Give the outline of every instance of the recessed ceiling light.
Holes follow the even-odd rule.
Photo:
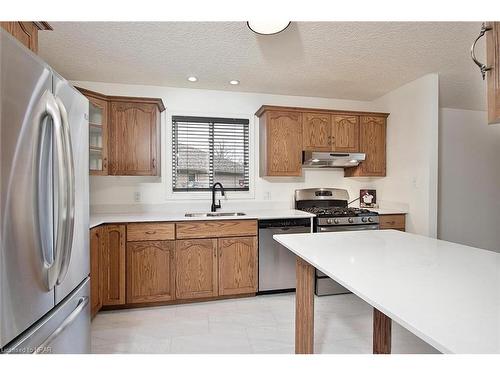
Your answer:
[[[198,79],[196,76],[190,76],[186,79],[191,82],[195,82],[199,80]]]
[[[237,85],[241,82],[238,80],[232,80],[228,82],[232,85]]]
[[[265,35],[271,35],[279,33],[286,29],[290,25],[291,21],[274,21],[265,20],[261,21],[247,21],[247,25],[249,29],[258,34]]]

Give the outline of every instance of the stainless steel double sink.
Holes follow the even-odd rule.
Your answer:
[[[186,212],[185,217],[225,217],[236,216],[234,217],[240,216],[244,216],[247,214],[240,212],[208,212],[206,213],[187,213]]]

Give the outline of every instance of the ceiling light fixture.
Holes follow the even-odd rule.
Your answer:
[[[238,80],[232,80],[228,82],[232,85],[237,85],[241,82]]]
[[[273,21],[266,20],[262,21],[248,21],[247,24],[248,28],[257,34],[264,35],[270,35],[277,34],[283,31],[290,25],[291,21]]]
[[[199,79],[195,76],[189,76],[187,79],[188,81],[193,82],[197,82],[198,80]]]

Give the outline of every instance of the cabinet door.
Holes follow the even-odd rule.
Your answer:
[[[109,131],[110,170],[110,175],[127,175],[150,176],[158,175],[159,167],[159,119],[159,112],[156,104],[125,102],[111,102]]]
[[[135,303],[169,301],[174,299],[175,291],[174,255],[175,241],[138,241],[138,242],[127,242],[127,303]]]
[[[94,317],[101,308],[102,306],[102,290],[100,262],[101,252],[100,250],[101,248],[100,228],[94,228],[90,230],[90,270],[91,304],[91,317]]]
[[[365,153],[366,157],[365,161],[361,162],[358,167],[348,168],[345,169],[345,176],[349,177],[362,176],[380,176],[382,177],[386,175],[386,117],[366,116],[360,116],[360,152]]]
[[[406,215],[402,214],[389,214],[385,215],[379,215],[380,225],[379,223],[380,229],[394,229],[402,231],[405,231],[405,221]]]
[[[269,176],[301,176],[302,152],[302,114],[297,112],[276,112],[272,111],[267,114],[267,174]]]
[[[217,239],[198,239],[196,240],[176,240],[175,259],[176,285],[176,299],[190,299],[217,296],[218,292],[217,279]]]
[[[332,150],[338,152],[359,152],[359,120],[358,116],[333,116],[332,127]]]
[[[488,112],[488,122],[491,124],[495,124],[500,123],[500,22],[490,22],[489,24],[492,28],[492,30],[486,33],[487,58],[487,66],[493,68],[487,72]]]
[[[303,120],[302,134],[303,140],[303,150],[312,151],[331,151],[331,115],[318,113],[303,113]]]
[[[232,295],[250,293],[255,293],[257,290],[257,263],[257,237],[238,237],[236,238],[222,238],[218,239],[218,254],[219,276],[219,295]]]
[[[108,102],[105,100],[92,97],[87,97],[89,101],[89,166],[91,175],[108,175]]]
[[[105,225],[102,229],[101,270],[102,268],[102,294],[103,298],[102,302],[103,306],[110,305],[116,305],[125,304],[125,225]]]
[[[17,39],[24,45],[31,50],[36,53],[38,49],[38,29],[33,22],[9,21],[11,22],[1,22],[0,25]]]

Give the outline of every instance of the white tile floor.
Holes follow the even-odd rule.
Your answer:
[[[159,307],[105,312],[99,313],[92,322],[92,353],[287,353],[294,353],[294,317],[295,299],[293,293],[246,298]],[[372,308],[353,294],[315,298],[315,353],[371,353],[372,321]],[[393,323],[392,353],[437,353],[437,351],[397,324]]]

